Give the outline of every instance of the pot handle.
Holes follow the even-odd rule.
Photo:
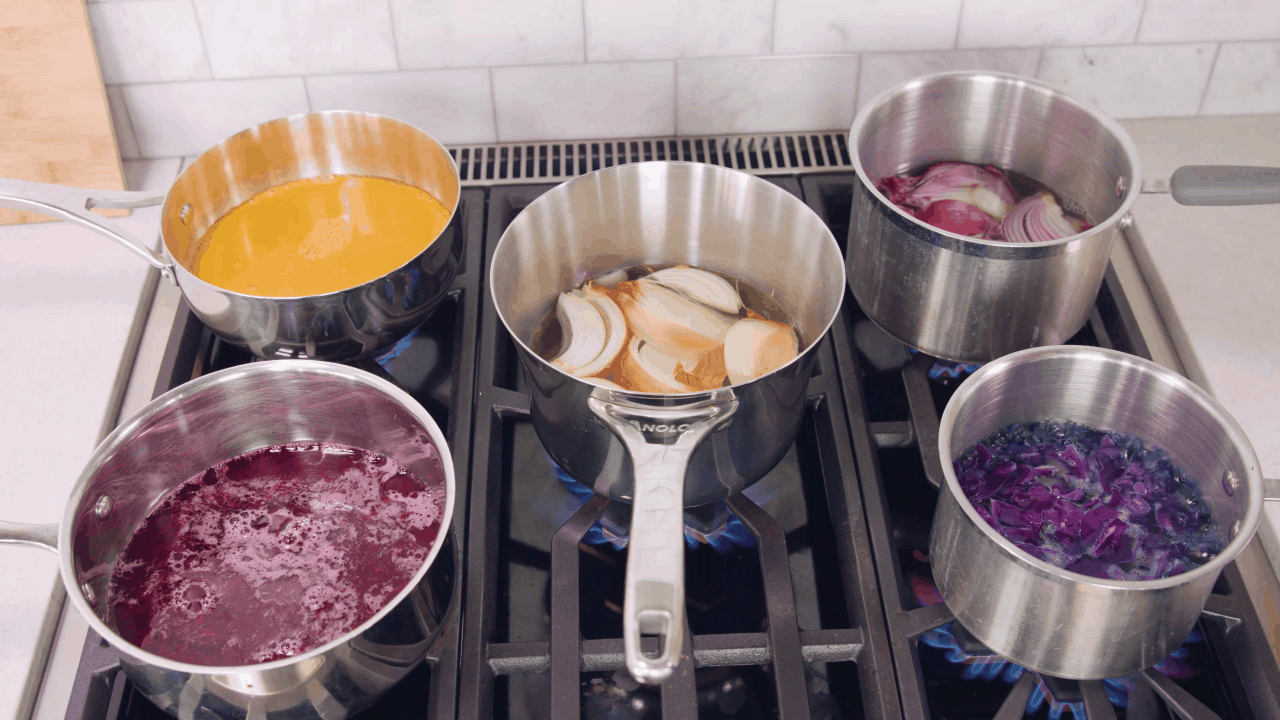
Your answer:
[[[659,684],[669,677],[680,661],[684,636],[684,557],[683,504],[685,475],[693,453],[705,437],[725,424],[738,408],[737,399],[696,409],[623,406],[592,397],[588,399],[589,408],[619,437],[631,456],[635,483],[623,610],[624,655],[628,672],[641,683]],[[657,634],[663,643],[660,655],[651,659],[641,651],[641,634]]]
[[[1142,193],[1171,194],[1174,200],[1180,204],[1190,206],[1226,206],[1272,204],[1280,203],[1280,168],[1253,166],[1185,166],[1176,170],[1168,181],[1158,180],[1143,184]]]
[[[58,524],[25,524],[0,521],[0,544],[21,544],[39,547],[58,553]]]
[[[137,255],[157,269],[171,282],[175,281],[171,264],[160,254],[154,251],[109,220],[89,211],[93,208],[131,209],[154,206],[163,202],[167,194],[150,191],[119,191],[91,190],[46,183],[41,183],[0,177],[0,207],[33,212],[71,222],[106,236]]]

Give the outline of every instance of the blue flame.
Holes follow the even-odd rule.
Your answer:
[[[983,365],[971,363],[954,363],[939,360],[934,363],[927,375],[932,379],[961,379],[979,369]],[[908,352],[913,356],[918,354],[918,350],[908,347]]]
[[[965,665],[961,675],[965,680],[975,679],[994,680],[998,677],[1005,683],[1014,684],[1027,670],[997,655],[971,655],[961,646],[952,630],[953,623],[948,623],[923,634],[920,639],[925,645],[943,650],[946,659],[952,663]],[[1027,702],[1026,712],[1034,715],[1047,701],[1050,720],[1061,720],[1065,711],[1070,711],[1075,718],[1085,720],[1083,702],[1066,703],[1055,700],[1043,680],[1039,677]],[[1155,666],[1157,670],[1172,678],[1187,677],[1191,670],[1177,660],[1188,658],[1190,651],[1189,644],[1201,642],[1205,639],[1198,631],[1193,630],[1184,644]],[[1128,695],[1134,684],[1133,676],[1102,680],[1104,688],[1112,705],[1123,708],[1128,707]]]
[[[425,323],[415,328],[408,334],[390,347],[373,357],[374,361],[378,363],[383,369],[390,373],[395,360],[403,351],[409,347],[425,326]]]

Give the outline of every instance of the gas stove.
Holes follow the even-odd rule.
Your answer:
[[[519,362],[486,292],[488,259],[504,229],[523,208],[558,181],[611,164],[647,159],[698,160],[755,172],[805,200],[829,225],[844,249],[853,183],[842,134],[524,145],[454,150],[465,185],[459,211],[466,247],[463,266],[448,299],[428,322],[392,349],[356,365],[398,383],[423,404],[446,432],[455,458],[460,501],[452,526],[450,556],[460,577],[444,629],[424,664],[360,717],[369,720],[527,718],[1076,718],[1279,718],[1280,673],[1238,566],[1228,566],[1188,641],[1170,657],[1139,675],[1089,683],[1040,676],[996,656],[957,624],[931,581],[927,541],[942,471],[937,454],[938,415],[971,368],[945,364],[914,353],[876,328],[847,293],[840,317],[820,345],[803,425],[793,448],[769,475],[737,497],[686,512],[687,643],[679,671],[659,689],[636,684],[622,667],[621,613],[629,508],[606,500],[568,478],[547,456],[534,432]],[[66,720],[149,720],[167,717],[136,692],[118,668],[115,652],[90,631],[82,646]],[[207,372],[253,360],[216,338],[180,304],[156,362],[155,395]],[[1151,352],[1115,268],[1109,270],[1092,319],[1070,343],[1108,347],[1150,358]]]

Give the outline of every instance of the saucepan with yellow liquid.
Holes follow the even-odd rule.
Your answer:
[[[334,111],[281,118],[250,128],[206,151],[183,170],[167,194],[89,190],[0,178],[0,205],[67,220],[102,233],[142,257],[180,288],[193,312],[218,336],[259,356],[341,360],[357,358],[389,346],[420,324],[442,300],[458,271],[463,245],[455,217],[460,195],[459,173],[446,149],[426,133],[405,123],[372,114]],[[162,248],[158,253],[91,209],[146,207],[162,203]]]

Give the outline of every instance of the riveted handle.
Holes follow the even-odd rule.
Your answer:
[[[0,521],[0,544],[21,544],[43,548],[58,554],[58,524],[25,524]]]
[[[635,482],[623,614],[624,654],[628,670],[639,682],[659,684],[669,677],[680,660],[684,635],[684,544],[683,503],[685,475],[693,453],[704,438],[725,424],[737,409],[737,399],[696,409],[623,406],[592,397],[587,401],[590,408],[626,446],[631,457]],[[657,657],[649,657],[641,651],[641,635],[658,635],[662,649]]]
[[[158,269],[164,277],[175,283],[172,265],[168,260],[110,220],[89,211],[94,208],[132,209],[158,205],[164,201],[166,193],[91,190],[46,183],[41,183],[0,177],[0,207],[32,212],[68,221],[108,237]]]

